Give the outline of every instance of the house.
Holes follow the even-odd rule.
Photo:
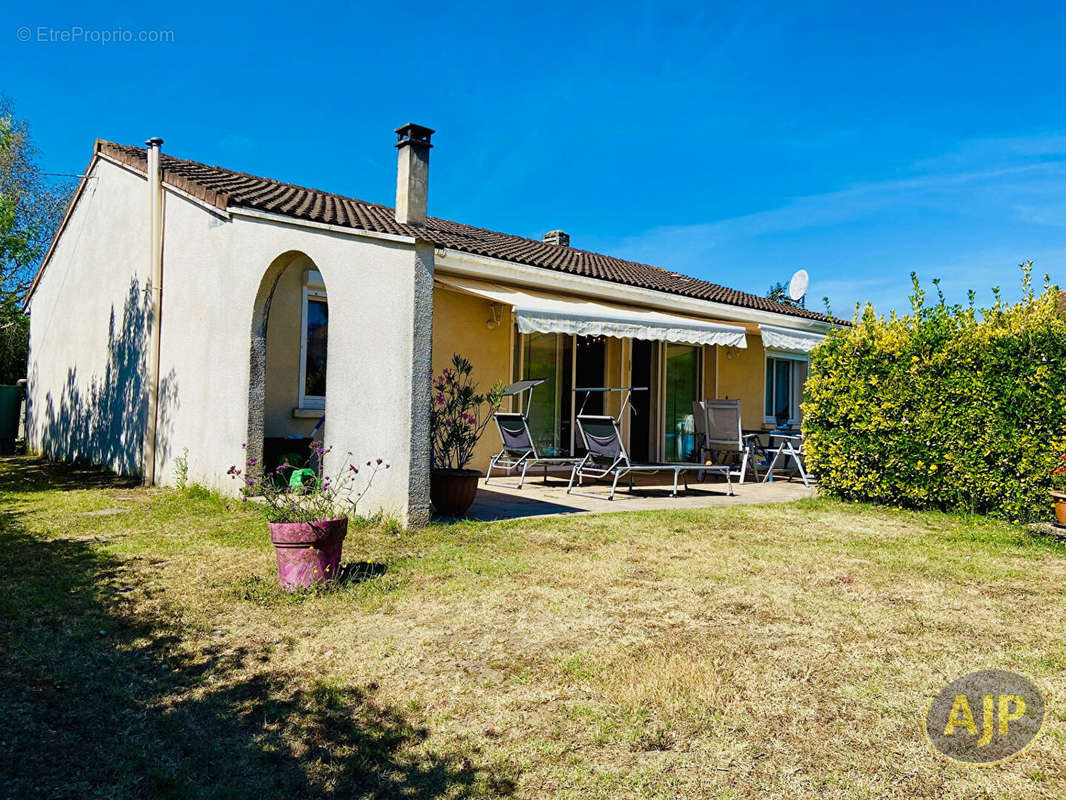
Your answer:
[[[27,411],[29,449],[53,458],[83,460],[144,477],[148,484],[174,484],[179,477],[233,492],[226,470],[249,454],[268,459],[297,446],[290,437],[324,436],[334,466],[351,450],[358,459],[384,458],[392,468],[379,476],[366,503],[418,526],[429,519],[429,381],[457,351],[473,360],[481,386],[526,377],[549,378],[534,394],[533,429],[545,453],[565,454],[576,449],[573,389],[584,385],[649,386],[623,429],[635,459],[691,458],[691,402],[702,397],[740,398],[745,428],[769,428],[780,414],[797,422],[808,353],[835,321],[819,314],[665,270],[571,247],[567,234],[552,230],[541,242],[426,216],[431,129],[411,124],[398,128],[396,208],[163,155],[158,138],[139,148],[98,140],[80,185],[30,291],[31,341]],[[497,443],[491,430],[477,450],[474,466],[484,468]],[[592,398],[607,412],[618,411],[618,397]]]

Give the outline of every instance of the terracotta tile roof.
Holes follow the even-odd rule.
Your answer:
[[[444,248],[699,299],[824,322],[848,323],[813,312],[649,265],[430,217],[424,226],[397,224],[392,208],[320,190],[303,187],[165,155],[161,159],[164,182],[223,210],[229,207],[249,208],[306,220],[381,233],[416,236]],[[100,140],[96,143],[96,151],[142,172],[146,169],[146,150]]]

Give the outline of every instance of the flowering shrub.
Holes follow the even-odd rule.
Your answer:
[[[255,457],[248,457],[243,469],[231,465],[227,472],[233,479],[242,481],[241,502],[254,498],[265,504],[267,519],[272,522],[297,522],[310,523],[338,517],[355,515],[359,501],[369,489],[378,471],[391,468],[379,458],[365,463],[365,471],[350,461],[352,453],[348,452],[348,461],[335,476],[320,476],[310,469],[296,470],[291,464],[283,463],[273,470],[265,470]],[[324,448],[322,442],[316,441],[309,446],[319,462],[331,449]],[[362,473],[367,478],[361,490],[355,489]]]
[[[433,381],[431,400],[431,434],[433,467],[437,469],[463,469],[471,459],[476,445],[502,400],[503,384],[498,381],[487,395],[477,394],[477,384],[469,380],[473,369],[470,361],[454,353],[451,368],[446,368]],[[482,415],[482,406],[487,406],[487,411]]]
[[[869,306],[857,316],[853,327],[834,330],[812,355],[803,408],[803,427],[809,464],[825,491],[837,496],[912,507],[966,510],[1018,520],[1045,519],[1050,509],[1048,494],[1060,453],[1066,450],[1066,318],[1057,308],[1057,292],[1046,278],[1044,292],[1036,297],[1030,285],[1031,262],[1023,266],[1023,300],[1011,306],[1002,302],[997,288],[993,308],[975,311],[971,291],[969,307],[946,304],[938,287],[939,303],[928,307],[915,276],[912,315],[881,317]]]

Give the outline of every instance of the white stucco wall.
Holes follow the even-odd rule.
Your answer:
[[[364,240],[330,232],[239,217],[225,223],[194,204],[171,195],[167,197],[161,374],[170,377],[177,398],[161,416],[159,476],[162,482],[173,483],[176,456],[188,450],[189,479],[226,491],[234,487],[225,473],[230,464],[242,464],[248,431],[250,347],[254,300],[269,266],[286,253],[285,261],[306,256],[323,275],[330,303],[325,441],[333,450],[325,462],[328,473],[340,469],[350,450],[358,465],[380,457],[392,466],[378,475],[360,510],[366,512],[383,511],[415,525],[423,522],[429,499],[411,495],[411,402],[417,377],[412,371],[416,265],[415,248],[411,244]]]
[[[305,255],[323,275],[330,304],[325,442],[334,449],[326,461],[327,471],[337,470],[350,450],[358,464],[381,457],[392,466],[379,474],[359,511],[383,511],[414,525],[428,520],[428,474],[422,477],[429,441],[418,428],[423,409],[428,412],[429,346],[432,282],[432,249],[410,243],[363,239],[342,234],[238,216],[225,220],[187,199],[168,191],[165,199],[163,309],[161,335],[161,378],[157,481],[173,484],[177,458],[187,453],[188,479],[230,493],[238,487],[225,473],[230,464],[243,464],[249,417],[249,382],[254,302],[267,269]],[[58,458],[82,457],[127,472],[138,472],[143,415],[128,420],[111,401],[98,414],[88,399],[108,374],[108,318],[121,316],[131,284],[141,288],[148,263],[145,181],[114,165],[99,161],[91,195],[84,196],[37,288],[31,304],[31,447]],[[76,425],[91,431],[88,446],[71,447],[62,407],[68,393],[85,419]]]
[[[122,474],[139,473],[146,406],[143,390],[143,372],[147,345],[145,287],[148,267],[147,186],[144,178],[110,164],[97,162],[31,299],[31,344],[28,368],[27,441],[29,450],[57,459],[82,460],[106,466]]]

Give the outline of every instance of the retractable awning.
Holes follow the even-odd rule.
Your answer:
[[[764,347],[768,349],[802,353],[809,353],[825,339],[824,335],[803,331],[780,328],[764,325],[760,325]]]
[[[743,327],[677,316],[657,311],[615,305],[577,298],[559,296],[528,289],[520,289],[460,278],[437,276],[437,283],[514,309],[519,333],[559,333],[587,336],[603,336],[684,343],[746,347],[745,331]]]

